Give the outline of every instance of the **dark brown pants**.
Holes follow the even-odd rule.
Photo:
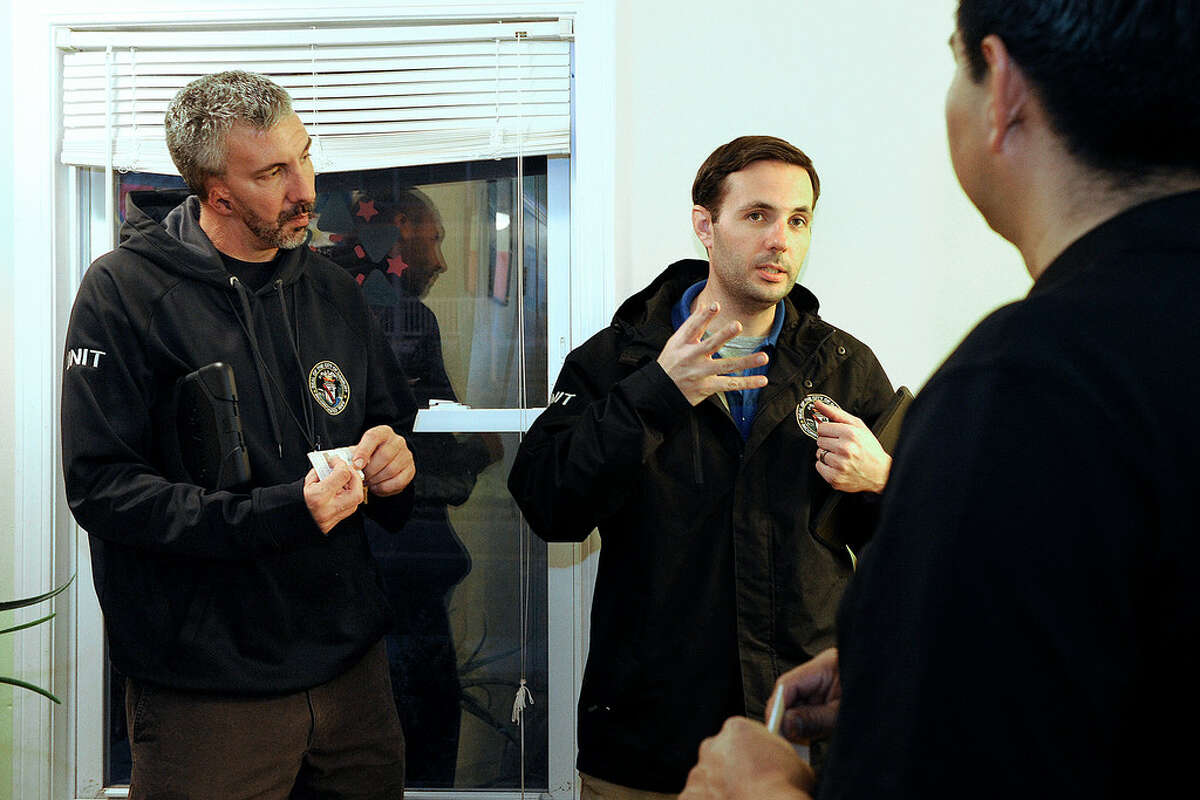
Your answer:
[[[177,691],[129,679],[126,684],[126,708],[132,753],[131,800],[398,800],[403,797],[404,767],[404,741],[392,695],[384,647],[381,641],[357,664],[337,678],[309,690],[279,697],[255,698]]]

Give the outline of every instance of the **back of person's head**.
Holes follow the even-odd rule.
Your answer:
[[[167,145],[176,167],[192,192],[205,199],[207,179],[223,175],[226,165],[226,136],[236,123],[258,130],[268,130],[293,113],[290,96],[283,89],[266,77],[255,73],[234,70],[207,75],[193,81],[179,91],[169,105],[165,119],[165,133]]]
[[[1085,166],[1133,183],[1154,179],[1157,174],[1200,171],[1200,0],[960,0],[956,21],[973,81],[982,81],[988,69],[979,44],[989,34],[997,35],[1032,83],[1040,101],[1069,152]]]
[[[390,204],[393,215],[402,214],[411,221],[420,222],[429,219],[440,221],[440,215],[432,199],[422,191],[414,187],[407,187],[399,191],[394,202]]]
[[[819,195],[820,188],[818,176],[812,161],[804,152],[782,139],[770,136],[742,136],[717,148],[699,168],[692,187],[692,203],[706,208],[716,221],[726,191],[725,180],[728,175],[741,170],[758,161],[778,161],[799,166],[806,170],[812,183],[814,208]]]

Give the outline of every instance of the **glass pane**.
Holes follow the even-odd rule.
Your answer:
[[[523,779],[526,791],[545,791],[548,785],[547,568],[546,546],[528,532],[504,484],[519,435],[468,433],[415,435],[411,443],[418,463],[417,501],[412,520],[397,534],[369,525],[369,536],[396,612],[397,626],[387,640],[394,696],[406,730],[410,788],[519,789]],[[423,408],[429,399],[455,400],[479,408],[544,404],[548,392],[546,336],[547,240],[545,158],[526,159],[519,194],[515,160],[319,175],[311,247],[335,261],[358,280]],[[108,786],[128,782],[129,768],[123,704],[123,677],[109,672]],[[131,173],[120,175],[120,211],[130,189],[174,189],[182,185],[177,177]],[[511,721],[514,697],[523,674],[534,697],[520,728]],[[139,208],[153,200],[164,212],[181,200],[181,193],[163,192],[158,198],[138,197]]]
[[[504,483],[518,444],[518,434],[419,434],[412,443],[419,462],[416,509],[410,522],[394,536],[372,525],[371,544],[383,572],[399,625],[388,641],[394,693],[406,734],[410,788],[520,788],[522,731],[510,719],[522,673],[535,698],[524,714],[525,788],[544,791],[548,784],[547,611],[546,546],[526,530]],[[485,466],[495,456],[500,462]]]
[[[506,160],[319,175],[313,247],[355,275],[414,384],[420,408],[430,399],[455,399],[476,408],[512,408],[544,405],[547,395],[546,298],[547,248],[545,157],[525,159],[521,236],[517,234],[517,161]],[[440,356],[445,374],[429,374],[429,368]],[[523,245],[522,271],[518,272],[518,245]]]
[[[522,573],[529,588],[525,618],[539,623],[526,631],[525,674],[533,691],[546,686],[546,548],[540,541],[528,547],[523,571],[520,561],[521,519],[504,481],[518,442],[516,434],[428,434],[414,435],[411,444],[418,464],[417,501],[412,520],[397,536],[374,528],[370,538],[400,621],[388,641],[394,691],[407,739],[411,788],[520,788],[521,731],[510,720],[521,671]],[[526,164],[522,237],[517,237],[517,164],[511,160],[318,176],[314,247],[354,275],[412,385],[420,408],[433,399],[453,400],[477,407],[519,407],[524,397],[546,397],[546,160]],[[547,787],[547,703],[543,692],[525,714],[525,787]],[[523,271],[518,273],[518,244],[524,247]]]

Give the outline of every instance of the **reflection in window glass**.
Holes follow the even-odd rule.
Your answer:
[[[546,179],[543,158],[524,175],[524,271],[518,280],[515,161],[319,175],[313,247],[346,269],[358,281],[422,408],[431,400],[451,400],[477,407],[518,407],[526,396],[540,405],[546,396]],[[397,536],[369,524],[372,547],[383,571],[399,626],[388,642],[394,692],[406,731],[410,787],[515,788],[520,786],[520,732],[510,719],[521,667],[520,615],[519,514],[504,485],[517,442],[515,433],[415,434],[410,442],[418,468],[414,516]],[[537,575],[528,618],[543,621],[530,634],[525,653],[529,685],[546,686],[545,545],[538,542],[526,575]],[[548,785],[545,701],[526,711],[526,787]],[[519,336],[519,304],[524,302],[524,337]]]
[[[517,237],[516,164],[511,160],[320,175],[317,180],[318,195],[312,247],[341,265],[358,280],[412,380],[420,407],[429,399],[454,399],[478,409],[544,405],[547,394],[546,301],[546,159],[526,159],[524,174],[523,236]],[[516,274],[518,238],[524,246],[522,276]],[[446,366],[437,376],[427,372],[438,357]],[[519,331],[518,303],[524,302],[524,336]],[[520,355],[524,356],[525,403],[521,394]],[[445,376],[455,377],[452,389]]]
[[[525,674],[536,700],[525,712],[525,778],[527,790],[547,787],[547,712],[546,547],[535,540],[522,569],[520,560],[519,513],[504,483],[519,441],[515,434],[418,434],[412,443],[419,470],[416,505],[411,521],[395,536],[372,526],[370,542],[381,567],[399,623],[387,641],[394,693],[406,734],[409,787],[518,788],[521,782],[521,730],[510,720],[522,665],[520,610],[523,574],[529,587],[527,619],[532,622],[524,652]]]
[[[387,641],[394,696],[405,728],[410,788],[514,789],[522,786],[522,731],[511,720],[513,700],[523,673],[535,697],[524,716],[524,784],[528,791],[544,791],[548,784],[546,547],[537,539],[521,548],[519,513],[504,484],[518,441],[517,433],[415,434],[410,442],[418,465],[414,516],[401,532],[388,532],[369,522],[368,533],[398,620]],[[454,400],[479,408],[543,406],[547,395],[546,306],[546,159],[526,159],[520,194],[514,160],[319,175],[311,247],[334,261],[358,281],[411,384],[420,408],[432,399]],[[129,766],[123,706],[123,676],[109,676],[108,785],[128,783]],[[138,206],[161,205],[160,215],[180,201],[182,181],[170,176],[129,173],[120,176],[120,212],[128,191],[158,190],[158,195],[137,195]],[[522,597],[525,602],[526,641],[522,643]]]

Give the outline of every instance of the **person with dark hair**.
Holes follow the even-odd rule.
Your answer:
[[[1035,283],[1025,299],[999,309],[978,325],[928,382],[906,418],[880,524],[839,610],[839,646],[781,678],[785,732],[802,737],[836,727],[818,798],[1115,798],[1177,796],[1193,779],[1191,737],[1180,733],[1200,712],[1200,607],[1195,590],[1200,531],[1194,494],[1200,429],[1195,423],[1195,389],[1200,386],[1200,154],[1200,3],[1121,0],[961,0],[951,45],[958,68],[945,102],[952,165],[966,194],[993,229],[1017,246]],[[685,798],[805,798],[813,777],[781,739],[750,720],[734,719],[702,747]]]
[[[659,798],[681,790],[698,745],[732,713],[759,716],[778,674],[833,644],[834,610],[853,565],[848,547],[859,549],[872,527],[876,496],[886,485],[890,459],[869,428],[893,399],[892,386],[870,348],[820,318],[816,296],[796,283],[809,244],[819,184],[809,157],[775,137],[749,136],[722,145],[701,166],[693,188],[692,224],[710,259],[677,261],[618,309],[612,324],[567,356],[550,404],[522,440],[508,485],[535,533],[549,541],[582,541],[597,527],[603,544],[592,609],[591,643],[579,704],[579,767],[584,798]],[[844,493],[846,511],[834,541],[816,536],[814,518],[835,493]]]
[[[73,515],[90,536],[93,570],[113,665],[126,677],[125,705],[132,755],[131,798],[295,799],[329,797],[393,800],[404,793],[404,739],[391,694],[383,638],[391,622],[390,608],[364,532],[364,516],[395,532],[404,526],[413,505],[414,461],[402,433],[411,429],[416,406],[408,382],[372,318],[354,278],[307,247],[315,190],[309,138],[285,91],[260,74],[232,71],[200,77],[178,92],[166,111],[167,146],[193,194],[161,218],[144,213],[130,194],[120,247],[93,262],[82,280],[69,323],[62,393],[62,436],[65,491]],[[177,397],[192,373],[219,363],[233,370],[241,437],[226,446],[243,452],[249,469],[228,480],[185,457],[183,451],[212,444]],[[320,478],[309,453],[342,447],[349,450]]]

